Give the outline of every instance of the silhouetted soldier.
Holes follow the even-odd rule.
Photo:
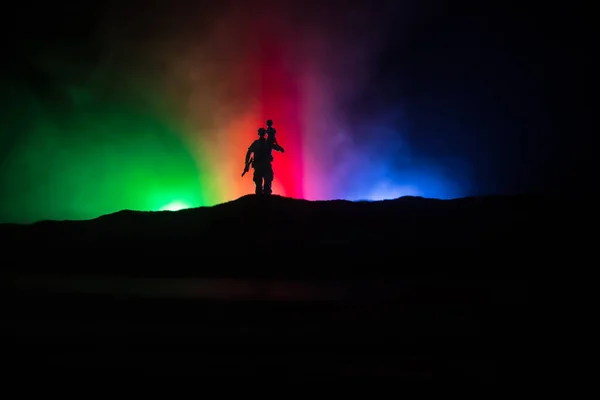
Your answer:
[[[266,131],[267,135],[267,140],[270,144],[272,149],[274,149],[283,153],[284,153],[284,149],[277,143],[276,136],[276,129],[272,126],[274,121],[270,120],[266,120],[267,127]]]
[[[251,166],[254,170],[253,179],[256,187],[254,192],[259,195],[261,194],[270,195],[272,192],[272,183],[274,176],[272,165],[273,158],[271,153],[273,149],[283,152],[283,148],[277,145],[277,147],[272,147],[271,143],[265,138],[266,132],[265,128],[259,128],[258,131],[260,138],[254,141],[248,149],[245,159],[245,167],[243,176],[248,171]],[[251,159],[251,154],[253,154],[253,158]]]

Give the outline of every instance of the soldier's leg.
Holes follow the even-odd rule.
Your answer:
[[[263,178],[259,170],[255,169],[253,175],[253,180],[255,184],[255,194],[258,195],[262,195],[263,193]]]
[[[272,184],[274,177],[273,168],[272,170],[272,165],[269,164],[268,168],[266,168],[264,178],[264,194],[269,196],[272,192]]]

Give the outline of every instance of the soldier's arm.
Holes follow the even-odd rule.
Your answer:
[[[245,164],[248,164],[251,154],[254,152],[254,142],[248,149],[245,158]]]
[[[283,147],[276,143],[273,144],[273,149],[280,152],[284,153],[284,151],[285,151]]]

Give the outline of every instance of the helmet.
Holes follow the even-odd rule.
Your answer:
[[[266,134],[266,132],[265,128],[262,127],[258,129],[258,135],[262,136]]]
[[[266,121],[267,126],[269,126],[273,125],[273,121],[269,119],[269,120]]]

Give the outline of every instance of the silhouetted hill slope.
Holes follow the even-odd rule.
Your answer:
[[[105,384],[111,377],[223,377],[235,382],[244,377],[267,377],[282,382],[298,382],[313,378],[380,376],[404,382],[438,382],[446,385],[483,383],[520,386],[537,385],[536,376],[564,370],[564,365],[550,364],[558,346],[557,309],[532,289],[557,267],[563,279],[573,254],[589,246],[581,239],[588,234],[590,198],[534,194],[510,197],[497,196],[444,201],[411,197],[375,203],[317,202],[248,196],[216,207],[171,212],[142,213],[125,211],[82,222],[44,222],[28,226],[6,225],[0,227],[3,246],[0,283],[6,306],[0,319],[0,342],[10,344],[3,352],[6,379],[23,378],[33,381],[41,377],[97,378]],[[541,324],[545,312],[551,314],[551,324]],[[546,302],[545,308],[533,304],[533,298]]]
[[[145,212],[123,211],[86,221],[47,221],[29,225],[1,225],[0,233],[6,256],[18,254],[20,262],[2,268],[23,270],[38,269],[49,271],[74,268],[78,272],[113,272],[149,276],[154,274],[235,275],[275,274],[293,277],[297,274],[375,274],[395,271],[404,274],[432,269],[460,271],[460,266],[476,263],[479,271],[498,269],[499,261],[535,253],[557,244],[564,247],[561,239],[583,200],[533,194],[518,196],[497,196],[441,200],[411,197],[379,202],[319,201],[298,200],[275,196],[268,198],[248,196],[218,206],[170,212]],[[503,269],[511,269],[519,261],[513,258]],[[456,260],[459,264],[450,266]]]

